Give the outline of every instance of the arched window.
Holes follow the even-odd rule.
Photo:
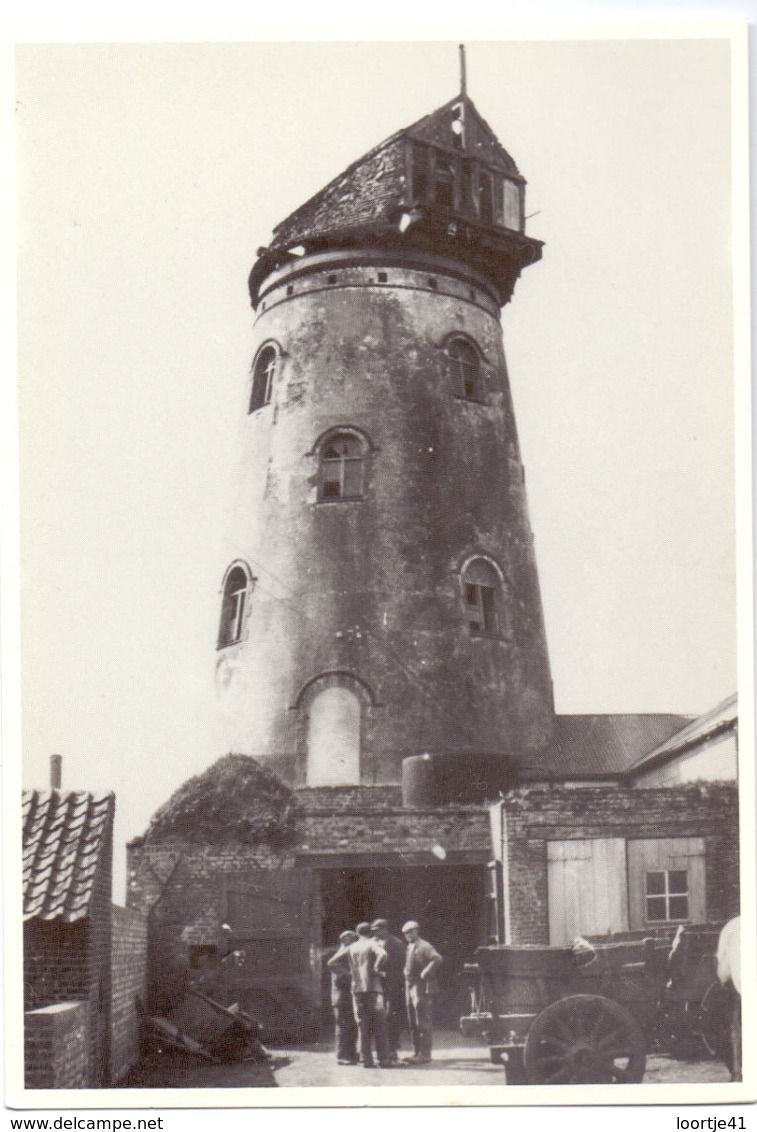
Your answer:
[[[342,432],[332,434],[324,439],[319,450],[319,483],[318,496],[319,500],[357,499],[363,496],[364,482],[365,445],[361,438],[351,433]]]
[[[328,687],[316,695],[310,704],[307,737],[307,761],[306,780],[308,786],[354,785],[360,783],[360,753],[361,705],[357,696],[345,687]]]
[[[266,345],[259,352],[255,360],[253,367],[252,387],[249,412],[253,412],[269,403],[271,397],[272,385],[278,358],[277,351],[273,345]]]
[[[480,400],[480,365],[478,353],[472,344],[464,338],[456,337],[449,342],[446,348],[447,363],[453,386],[457,395],[469,400]]]
[[[467,564],[463,572],[463,596],[469,630],[472,635],[500,635],[502,628],[502,592],[501,582],[498,572],[490,562],[482,558],[476,558]]]
[[[236,565],[229,572],[224,583],[220,626],[218,641],[219,648],[235,643],[241,639],[247,607],[250,589],[250,576],[242,565]]]

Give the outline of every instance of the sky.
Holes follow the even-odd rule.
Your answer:
[[[47,786],[49,754],[63,754],[63,787],[116,791],[116,876],[122,886],[124,841],[144,831],[151,815],[183,781],[223,755],[213,678],[227,516],[254,322],[245,283],[257,249],[268,242],[274,225],[373,145],[449,100],[458,90],[456,42],[29,45],[17,49],[19,394],[23,775],[26,786]],[[503,316],[504,337],[522,451],[558,712],[704,712],[736,689],[734,537],[734,391],[729,44],[725,39],[601,40],[467,43],[468,93],[527,178],[527,232],[545,242],[543,261],[525,271]]]

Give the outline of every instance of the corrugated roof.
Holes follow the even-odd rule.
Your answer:
[[[23,889],[24,919],[39,918],[46,920],[61,919],[65,922],[72,922],[87,916],[97,865],[109,834],[115,805],[114,794],[94,795],[84,791],[24,790],[23,795]]]
[[[546,752],[523,768],[522,777],[528,780],[564,780],[568,779],[613,777],[623,774],[640,759],[691,722],[689,717],[671,714],[610,714],[606,715],[556,715],[554,741]]]
[[[738,720],[738,696],[734,694],[709,711],[687,722],[685,726],[677,731],[650,751],[642,754],[631,766],[634,772],[657,762],[662,762],[680,752],[689,749],[697,744],[733,728]]]

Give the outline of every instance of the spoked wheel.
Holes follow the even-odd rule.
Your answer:
[[[731,1015],[728,994],[719,981],[715,980],[707,989],[701,1001],[699,1020],[700,1031],[703,1043],[710,1056],[726,1062],[729,1056],[731,1039],[730,1026]]]
[[[524,1064],[527,1083],[534,1084],[638,1083],[642,1080],[646,1063],[646,1042],[640,1026],[625,1007],[603,996],[575,995],[558,1000],[549,1006],[534,1020],[527,1037],[524,1053]]]

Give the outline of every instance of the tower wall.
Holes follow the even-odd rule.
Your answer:
[[[254,579],[240,639],[217,650],[217,681],[229,726],[228,748],[258,757],[290,783],[305,783],[309,705],[317,692],[333,686],[349,688],[361,702],[361,781],[398,783],[402,758],[422,752],[498,752],[512,757],[544,747],[552,735],[552,693],[534,555],[497,305],[485,281],[457,263],[430,256],[408,263],[355,250],[304,257],[271,276],[262,292],[255,329],[254,353],[269,341],[279,353],[269,403],[249,413],[250,386],[246,393],[238,481],[231,514],[229,560],[246,563]],[[365,450],[363,494],[361,499],[319,499],[319,439],[335,428],[353,430]],[[472,636],[466,618],[463,570],[477,556],[487,557],[501,576],[501,606],[497,634]],[[466,399],[456,386],[444,348],[454,335],[462,335],[480,351],[480,381],[476,400]]]

